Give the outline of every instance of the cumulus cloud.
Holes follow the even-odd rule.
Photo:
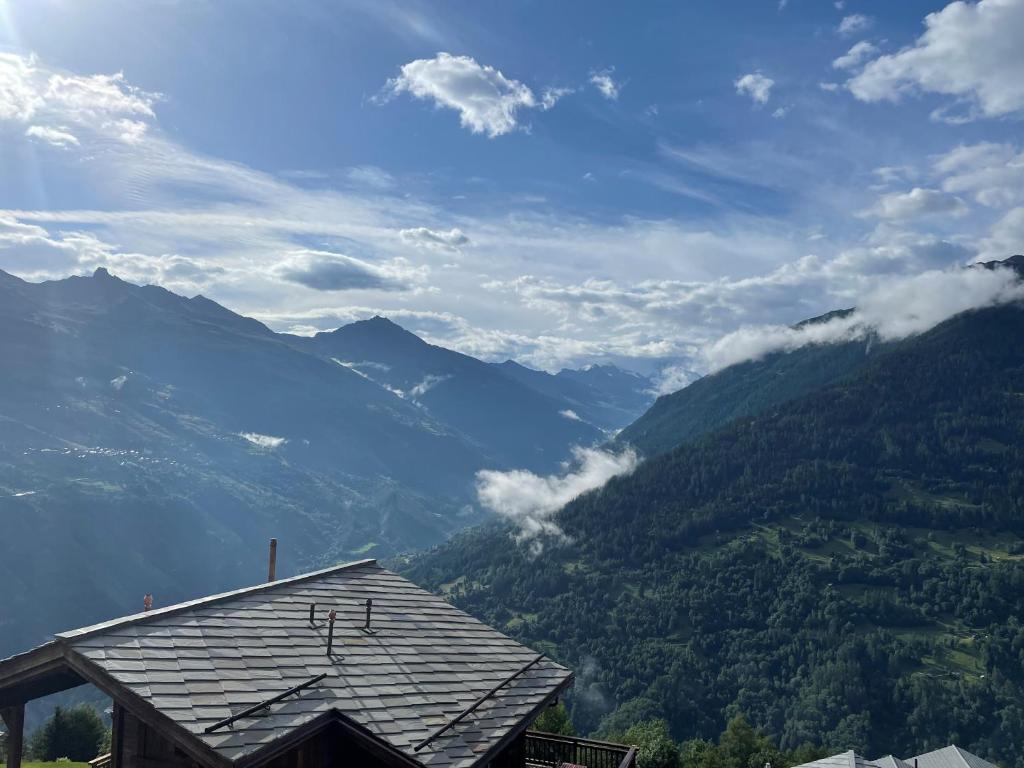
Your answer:
[[[255,446],[262,449],[271,450],[279,448],[288,442],[286,438],[266,435],[253,432],[239,433],[238,436]]]
[[[941,214],[949,216],[960,217],[969,212],[966,204],[959,198],[934,189],[915,187],[908,192],[887,194],[882,196],[869,213],[884,219],[897,220],[906,220],[927,215]]]
[[[741,95],[747,95],[757,104],[766,104],[770,97],[772,89],[774,85],[774,80],[758,72],[746,74],[734,81],[734,85],[737,93]]]
[[[864,60],[877,52],[876,46],[869,41],[864,40],[857,43],[850,48],[846,54],[835,59],[832,63],[833,67],[839,69],[851,69],[855,68]]]
[[[408,290],[413,282],[422,281],[426,274],[426,267],[414,268],[402,259],[395,259],[383,264],[373,264],[344,254],[312,250],[298,250],[288,254],[277,268],[279,278],[319,291],[367,290],[394,291]]]
[[[934,118],[954,122],[961,122],[982,116],[997,117],[1019,113],[1024,109],[1024,48],[1019,44],[1024,32],[1024,4],[1016,0],[981,0],[977,3],[953,2],[940,11],[929,14],[924,20],[926,31],[915,43],[894,54],[880,56],[868,63],[862,72],[849,81],[848,87],[857,98],[867,102],[896,101],[908,93],[925,92],[952,96],[967,109],[954,115],[946,107],[933,113]]]
[[[0,52],[0,120],[27,125],[25,135],[65,148],[80,145],[79,130],[132,143],[138,141],[146,131],[150,120],[154,118],[153,105],[160,95],[146,92],[127,83],[123,74],[80,76],[44,68],[36,57]]]
[[[452,228],[448,230],[435,230],[424,227],[402,229],[399,234],[403,242],[419,247],[438,250],[457,251],[460,247],[468,245],[471,240],[458,228]]]
[[[572,409],[567,409],[559,411],[559,415],[569,420],[574,421],[582,421],[581,417]]]
[[[703,352],[712,372],[743,361],[758,359],[775,352],[788,352],[808,345],[848,342],[876,336],[885,342],[923,333],[960,312],[1024,300],[1024,285],[1010,269],[957,269],[946,271],[932,270],[916,276],[896,278],[879,286],[865,295],[851,313],[825,322],[804,324],[797,327],[777,326],[746,327],[730,333],[707,347]]]
[[[608,68],[606,69],[592,72],[590,76],[589,81],[601,94],[605,98],[609,100],[617,100],[621,89],[621,84],[616,82],[613,77],[614,68]]]
[[[433,59],[418,59],[403,65],[399,76],[388,81],[384,92],[392,94],[408,93],[418,99],[432,101],[436,106],[455,110],[460,114],[460,123],[474,133],[485,133],[491,138],[506,134],[518,128],[518,111],[543,106],[536,98],[531,89],[519,81],[505,77],[501,72],[493,67],[480,64],[471,57],[440,52]]]
[[[855,35],[863,32],[870,28],[873,23],[873,19],[863,14],[852,14],[844,16],[837,28],[838,34],[846,37]]]
[[[529,542],[533,554],[539,554],[543,547],[543,537],[565,539],[565,534],[554,519],[555,514],[564,506],[578,496],[602,486],[613,477],[631,472],[638,465],[638,457],[631,448],[618,454],[602,450],[576,447],[573,451],[573,461],[562,475],[540,476],[525,470],[503,471],[485,470],[477,473],[477,496],[481,505],[514,523],[517,528],[516,540],[521,543]]]

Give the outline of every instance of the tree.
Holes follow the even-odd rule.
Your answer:
[[[625,733],[624,740],[627,744],[637,745],[637,768],[678,768],[680,763],[680,754],[679,749],[671,736],[667,722],[663,720],[655,720],[636,724]]]
[[[36,760],[51,761],[65,757],[77,762],[89,761],[97,756],[106,736],[107,729],[96,710],[87,704],[81,704],[68,709],[56,706],[53,715],[33,734],[29,742],[29,751]]]
[[[542,732],[566,736],[575,736],[576,732],[564,703],[560,702],[556,705],[548,708],[533,722],[532,729]]]

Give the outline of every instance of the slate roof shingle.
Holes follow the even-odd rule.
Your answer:
[[[469,768],[571,680],[571,672],[547,658],[507,685],[460,724],[418,752],[412,748],[509,676],[533,660],[538,654],[369,560],[57,635],[68,650],[162,713],[231,763],[245,764],[282,737],[335,710],[420,765],[441,768]],[[254,704],[258,704],[324,672],[326,679],[272,706],[269,710],[208,734],[205,728]],[[326,656],[327,610],[337,610],[333,656]],[[373,599],[372,631],[363,630],[366,598]],[[315,624],[308,621],[310,602],[317,603]]]

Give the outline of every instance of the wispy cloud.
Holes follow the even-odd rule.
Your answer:
[[[843,17],[837,28],[837,33],[841,36],[847,37],[863,33],[873,25],[874,21],[871,17],[859,13],[855,13]]]
[[[288,442],[286,438],[266,435],[253,432],[246,432],[238,434],[241,438],[258,448],[269,450],[273,450],[283,446]]]
[[[609,68],[595,71],[591,73],[589,81],[598,91],[603,97],[609,100],[617,100],[621,89],[621,84],[614,79],[614,68]]]
[[[861,297],[855,310],[846,316],[819,323],[805,324],[798,327],[768,326],[742,328],[709,345],[704,352],[710,369],[714,371],[742,361],[761,358],[774,352],[787,352],[809,345],[848,342],[876,335],[886,342],[922,333],[964,311],[1024,300],[1024,285],[1012,270],[971,268],[928,272],[911,277],[898,278],[883,284]]]
[[[411,245],[433,249],[455,251],[470,243],[470,239],[458,228],[452,228],[448,230],[436,230],[425,227],[401,229],[399,234],[402,240]]]
[[[637,454],[630,449],[617,454],[597,449],[575,448],[574,460],[561,475],[540,476],[526,470],[517,470],[506,472],[486,470],[477,473],[477,495],[481,505],[514,523],[517,529],[516,539],[521,543],[528,543],[532,553],[538,554],[542,551],[546,537],[565,541],[565,534],[554,519],[557,512],[570,501],[584,493],[601,487],[613,477],[631,472],[638,464]]]

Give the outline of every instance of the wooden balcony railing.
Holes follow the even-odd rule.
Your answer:
[[[528,731],[525,738],[525,761],[527,768],[562,768],[562,766],[582,766],[586,768],[636,768],[636,748],[613,743]]]

